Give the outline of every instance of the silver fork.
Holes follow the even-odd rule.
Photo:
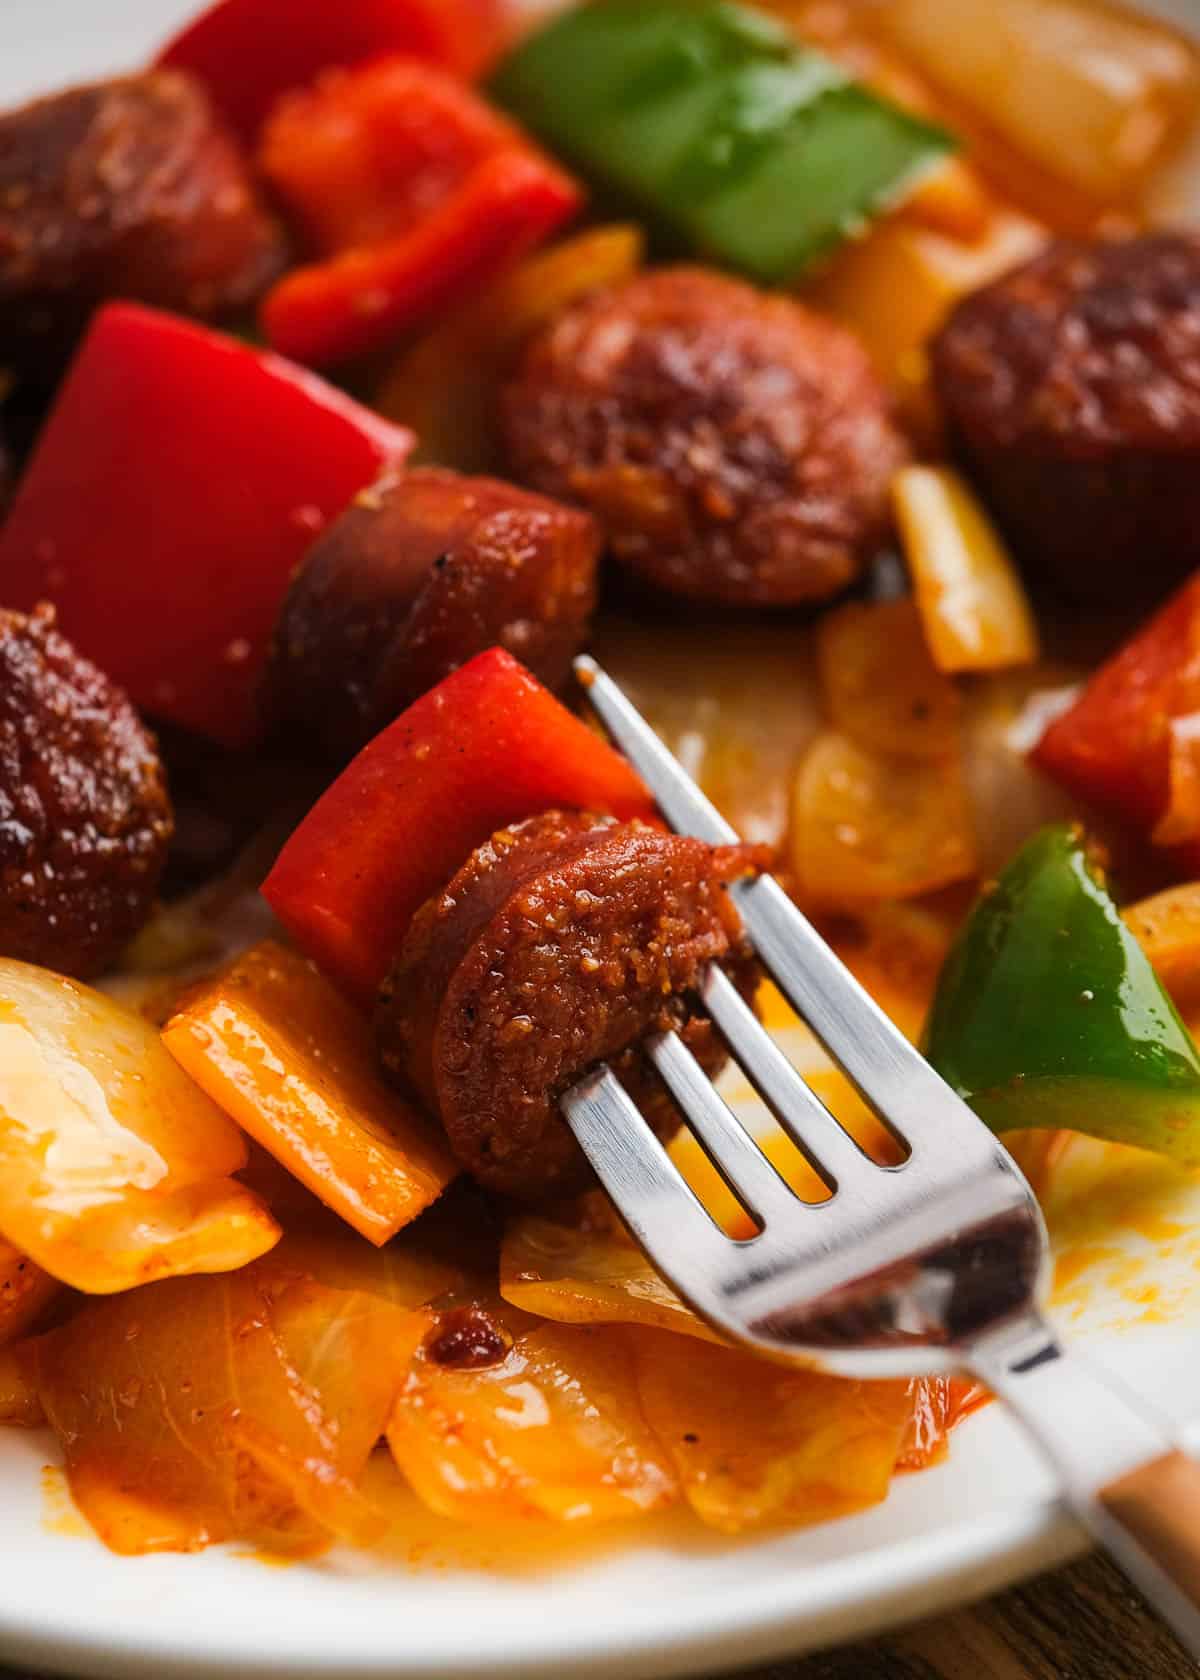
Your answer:
[[[881,1167],[863,1153],[787,1060],[719,967],[710,965],[702,985],[702,1003],[755,1088],[832,1192],[827,1201],[803,1202],[783,1181],[675,1033],[658,1034],[644,1046],[705,1152],[760,1228],[747,1240],[730,1239],[708,1215],[609,1068],[595,1069],[562,1099],[562,1110],[606,1190],[648,1258],[692,1308],[726,1336],[775,1359],[866,1379],[966,1370],[1008,1403],[1054,1466],[1069,1506],[1165,1616],[1194,1657],[1200,1657],[1200,1465],[1183,1451],[1170,1426],[1138,1397],[1062,1344],[1043,1313],[1049,1270],[1048,1233],[1032,1190],[1004,1148],[881,1011],[772,878],[763,874],[731,888],[751,944],[782,992],[867,1102],[910,1152],[900,1166]],[[610,677],[586,656],[575,667],[599,719],[642,776],[672,827],[716,845],[739,839]]]

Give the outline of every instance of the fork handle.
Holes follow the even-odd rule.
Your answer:
[[[1109,1520],[1121,1527],[1146,1552],[1195,1606],[1200,1607],[1200,1464],[1178,1448],[1101,1488],[1098,1499]]]
[[[1099,1369],[1077,1351],[1064,1349],[1042,1319],[1031,1318],[997,1345],[978,1345],[969,1359],[974,1372],[1016,1412],[1058,1474],[1071,1509],[1169,1623],[1194,1658],[1200,1660],[1200,1464],[1180,1447],[1171,1425],[1109,1372]]]

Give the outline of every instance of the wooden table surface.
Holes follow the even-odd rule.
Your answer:
[[[1174,1639],[1107,1561],[1094,1557],[1072,1567],[1041,1578],[971,1609],[924,1622],[876,1641],[803,1659],[770,1665],[726,1680],[1195,1680],[1196,1669]],[[36,1680],[29,1674],[0,1668],[0,1680]],[[168,1669],[158,1679],[171,1680]]]

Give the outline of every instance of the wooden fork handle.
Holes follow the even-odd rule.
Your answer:
[[[1129,1533],[1190,1602],[1200,1611],[1200,1464],[1178,1448],[1133,1470],[1098,1490],[1097,1501],[1109,1519]]]
[[[1170,1624],[1193,1657],[1200,1661],[1200,1464],[1181,1448],[1172,1423],[1160,1416],[1149,1401],[1075,1349],[1064,1348],[1041,1316],[1031,1314],[1006,1333],[972,1348],[973,1371],[1010,1405],[1057,1471],[1067,1503]]]

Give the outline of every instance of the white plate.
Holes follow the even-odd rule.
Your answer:
[[[1071,1555],[1083,1542],[1055,1503],[1049,1478],[1005,1416],[993,1406],[961,1426],[947,1465],[900,1481],[882,1509],[807,1531],[738,1543],[703,1537],[681,1521],[573,1542],[557,1534],[524,1555],[487,1540],[452,1541],[453,1529],[413,1515],[417,1541],[390,1559],[339,1554],[314,1566],[273,1567],[235,1552],[122,1561],[104,1551],[69,1513],[47,1438],[0,1431],[0,1659],[89,1676],[310,1676],[455,1676],[457,1680],[600,1675],[642,1677],[720,1671],[873,1631],[986,1593]],[[1059,1312],[1069,1330],[1181,1421],[1200,1418],[1200,1184],[1132,1155],[1116,1175],[1112,1155],[1085,1143],[1075,1153],[1056,1217],[1064,1257]],[[139,62],[196,0],[0,0],[0,102]],[[1199,0],[1174,0],[1175,15],[1200,24]]]

